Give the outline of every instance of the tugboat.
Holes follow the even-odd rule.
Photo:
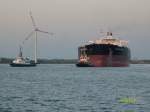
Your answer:
[[[77,64],[76,65],[76,66],[81,67],[92,67],[94,66],[89,63],[89,59],[86,55],[84,56],[80,56],[80,58]]]
[[[36,63],[32,61],[27,58],[23,58],[22,48],[20,45],[20,51],[18,57],[16,57],[16,59],[11,62],[10,65],[12,67],[32,67],[36,66]]]

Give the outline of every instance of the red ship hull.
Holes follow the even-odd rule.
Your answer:
[[[109,55],[92,55],[90,56],[89,57],[89,61],[90,65],[92,65],[94,67],[125,67],[129,66],[129,59],[125,58],[127,57],[114,55],[110,57]]]

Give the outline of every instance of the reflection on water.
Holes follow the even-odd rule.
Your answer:
[[[150,65],[131,65],[130,67],[124,68],[78,68],[74,65],[69,65],[61,64],[59,65],[56,64],[52,65],[38,65],[37,67],[25,68],[12,68],[7,65],[0,65],[0,112],[149,112],[150,108],[150,74],[149,76],[150,70]],[[122,98],[129,98],[135,98],[136,102],[131,104],[119,102]]]

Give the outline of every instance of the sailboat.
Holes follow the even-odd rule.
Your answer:
[[[15,67],[31,67],[36,66],[36,63],[35,62],[30,60],[27,58],[23,58],[22,47],[20,46],[19,54],[16,58],[16,59],[11,62],[10,65],[10,66]]]

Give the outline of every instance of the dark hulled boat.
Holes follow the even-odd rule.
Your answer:
[[[97,40],[96,41],[86,45],[82,46],[81,45],[78,49],[78,63],[76,65],[79,67],[124,67],[129,66],[130,62],[130,49],[128,47],[128,42],[124,40],[117,39],[112,37],[112,33],[111,32],[107,32],[107,36],[104,38]]]
[[[37,65],[34,63],[12,63],[14,62],[10,63],[10,66],[13,67],[33,67]]]
[[[36,63],[32,61],[27,58],[23,58],[22,53],[22,49],[20,46],[20,51],[18,57],[10,63],[10,66],[13,67],[32,67],[36,66]]]

